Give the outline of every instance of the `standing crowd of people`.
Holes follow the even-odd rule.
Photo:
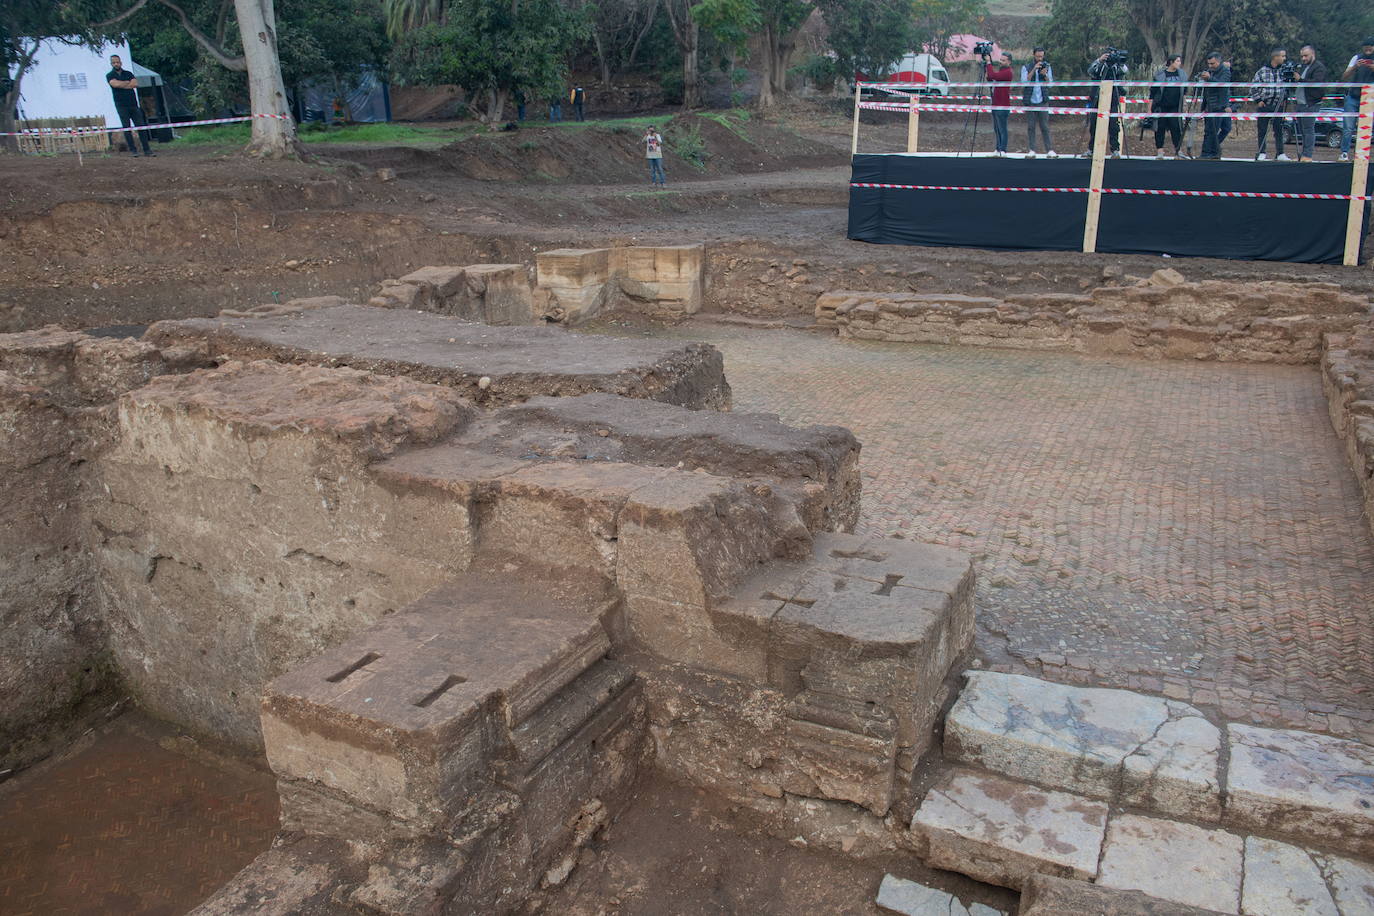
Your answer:
[[[1332,106],[1343,109],[1340,154],[1341,162],[1349,159],[1362,86],[1374,83],[1374,37],[1365,38],[1344,69],[1333,73],[1321,60],[1313,44],[1302,45],[1297,60],[1290,62],[1286,48],[1274,48],[1265,64],[1254,73],[1248,99],[1236,98],[1230,83],[1238,82],[1231,64],[1220,51],[1208,52],[1202,70],[1189,80],[1181,55],[1172,54],[1153,77],[1147,105],[1153,125],[1155,156],[1164,160],[1167,139],[1176,158],[1184,158],[1185,117],[1189,101],[1188,83],[1206,84],[1194,90],[1199,112],[1203,113],[1201,159],[1218,160],[1240,103],[1253,101],[1258,118],[1257,160],[1268,160],[1271,137],[1274,160],[1290,161],[1285,149],[1290,140],[1286,124],[1290,105],[1296,116],[1298,161],[1313,162],[1317,128],[1316,113],[1323,109],[1328,89],[1320,84],[1335,82],[1353,83]],[[1020,68],[1021,102],[1027,120],[1028,158],[1055,156],[1047,108],[1053,101],[1049,93],[1055,75],[1044,48],[1034,48],[1032,60]],[[1011,54],[1001,53],[994,62],[990,53],[984,55],[984,77],[990,85],[995,156],[1007,156],[1013,70]],[[1126,93],[1120,83],[1128,79],[1126,52],[1110,47],[1088,66],[1089,79],[1114,81],[1108,110],[1122,112]],[[1108,144],[1112,157],[1121,156],[1121,118],[1108,118]],[[1089,150],[1093,146],[1099,119],[1095,112],[1087,116]]]

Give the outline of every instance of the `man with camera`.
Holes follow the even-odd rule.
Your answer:
[[[1364,84],[1374,83],[1374,36],[1363,40],[1360,50],[1351,60],[1342,77],[1342,81]],[[1352,141],[1357,127],[1356,117],[1346,116],[1343,121],[1340,161],[1349,161]],[[1347,114],[1358,112],[1362,86],[1357,86],[1347,90],[1344,102],[1344,109]]]
[[[1296,65],[1287,61],[1286,50],[1277,48],[1272,51],[1268,63],[1257,70],[1252,81],[1257,84],[1252,88],[1251,99],[1257,103],[1257,109],[1262,115],[1257,119],[1258,129],[1258,145],[1256,161],[1267,160],[1266,146],[1267,136],[1273,133],[1277,161],[1288,161],[1289,157],[1284,152],[1284,118],[1282,112],[1287,103],[1288,91],[1287,83],[1296,79]]]
[[[1182,119],[1176,116],[1170,118],[1169,113],[1177,114],[1182,111],[1184,92],[1182,85],[1186,77],[1181,69],[1182,55],[1173,54],[1168,57],[1165,67],[1155,73],[1153,80],[1157,85],[1151,87],[1149,98],[1149,113],[1154,116],[1154,137],[1157,159],[1165,159],[1164,140],[1166,133],[1172,138],[1175,159],[1179,157],[1182,143]]]
[[[1222,117],[1204,117],[1204,135],[1201,159],[1219,160],[1221,156]],[[1224,85],[1209,86],[1202,91],[1202,113],[1212,115],[1227,113],[1230,105],[1230,88]],[[1223,64],[1220,52],[1208,52],[1205,69],[1197,75],[1196,81],[1208,83],[1223,84],[1232,82],[1231,69]]]
[[[995,138],[995,149],[994,156],[1003,157],[1007,155],[1008,141],[1008,109],[1011,103],[1009,84],[1013,78],[1010,54],[1002,53],[995,64],[990,60],[990,45],[983,55],[986,79],[990,82],[1003,84],[993,86],[991,93],[991,102],[994,109],[991,113]]]
[[[1297,89],[1296,100],[1296,111],[1312,116],[1297,118],[1301,140],[1299,162],[1312,162],[1315,145],[1316,127],[1315,113],[1319,111],[1325,88],[1309,88],[1305,86]],[[1301,66],[1296,76],[1296,83],[1324,83],[1328,81],[1328,72],[1324,63],[1320,61],[1313,45],[1307,44],[1300,49]]]
[[[1125,91],[1118,84],[1127,77],[1127,51],[1110,47],[1088,67],[1089,78],[1096,81],[1109,80],[1114,81],[1109,106],[1110,112],[1119,112]],[[1120,118],[1108,118],[1109,123],[1108,132],[1109,142],[1112,158],[1120,158]],[[1095,139],[1098,118],[1095,111],[1088,114],[1089,146],[1087,156],[1091,157]],[[1089,108],[1096,108],[1097,102],[1091,99],[1088,104]]]
[[[1036,158],[1036,134],[1038,126],[1045,153],[1050,158],[1056,157],[1050,134],[1048,112],[1041,109],[1048,105],[1048,85],[1053,79],[1052,67],[1045,58],[1046,51],[1042,46],[1033,50],[1033,62],[1021,68],[1021,82],[1034,84],[1023,88],[1023,105],[1027,108],[1028,134],[1028,158]]]

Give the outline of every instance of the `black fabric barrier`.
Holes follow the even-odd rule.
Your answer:
[[[1280,198],[1230,198],[1103,194],[1096,250],[1106,252],[1325,263],[1342,262],[1348,201]],[[1081,250],[1087,193],[996,191],[939,191],[850,187],[848,238],[871,243],[1029,250]],[[1105,163],[1104,187],[1176,190],[1209,190],[1349,194],[1352,166],[1348,163],[1288,163],[1276,162],[1118,159]],[[1077,158],[1040,159],[882,155],[856,155],[852,165],[852,182],[961,187],[1088,187],[1091,161]],[[1366,202],[1363,233],[1369,232],[1369,206]]]

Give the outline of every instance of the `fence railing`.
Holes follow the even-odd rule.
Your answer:
[[[937,190],[974,191],[1064,192],[1087,193],[1087,208],[1082,251],[1090,253],[1096,250],[1101,201],[1104,193],[1169,195],[1345,199],[1348,205],[1343,264],[1354,267],[1358,262],[1365,206],[1370,199],[1368,184],[1371,143],[1374,138],[1374,84],[1332,83],[1242,83],[1117,81],[997,82],[996,87],[1039,87],[1043,89],[1084,86],[1096,88],[1096,107],[1092,106],[1093,93],[1078,97],[1090,101],[1086,107],[1053,107],[1034,105],[952,104],[928,101],[935,97],[914,91],[912,83],[855,82],[851,154],[858,155],[862,109],[904,112],[908,115],[906,154],[918,153],[920,113],[955,111],[1036,112],[1083,115],[1097,119],[1092,135],[1091,170],[1087,188],[1037,187],[1004,188],[992,184],[976,187],[942,187]],[[1352,144],[1351,182],[1349,195],[1280,194],[1261,191],[1209,191],[1103,188],[1110,122],[1115,118],[1122,122],[1152,117],[1249,120],[1279,117],[1328,119],[1352,117],[1356,122]],[[1124,100],[1115,94],[1117,89],[1158,87],[1174,89],[1237,88],[1291,91],[1298,88],[1335,88],[1360,94],[1357,110],[1348,115],[1335,116],[1322,111],[1287,111],[1250,113],[1191,111],[1148,112],[1113,110]],[[878,89],[903,99],[897,102],[863,102],[863,89]],[[987,92],[989,83],[947,83],[951,87],[976,87]],[[927,190],[926,186],[891,185],[893,190]]]

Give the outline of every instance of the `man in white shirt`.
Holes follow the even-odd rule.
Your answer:
[[[1053,80],[1052,67],[1045,58],[1045,49],[1037,46],[1033,53],[1034,60],[1021,68],[1021,82],[1036,84],[1024,87],[1023,103],[1028,121],[1028,158],[1036,157],[1036,133],[1038,125],[1045,153],[1051,158],[1056,158],[1049,128],[1049,113],[1041,109],[1049,105],[1048,84]]]

